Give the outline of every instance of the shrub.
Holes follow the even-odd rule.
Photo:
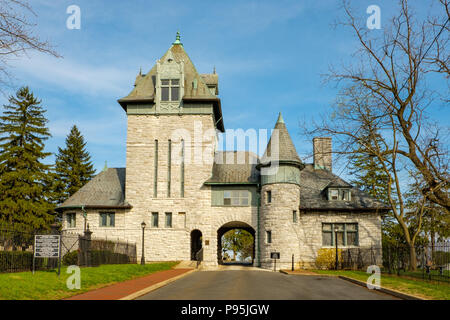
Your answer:
[[[335,266],[335,261],[336,257],[335,250],[334,248],[320,248],[317,253],[317,257],[315,263],[316,263],[316,267],[320,269],[333,269]],[[338,249],[338,256],[340,263],[342,260],[342,249]]]
[[[68,253],[63,257],[62,263],[67,266],[72,265],[77,265],[78,263],[78,252],[76,251],[72,251]]]

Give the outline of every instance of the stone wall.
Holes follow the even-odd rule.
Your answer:
[[[359,248],[367,248],[374,247],[381,248],[381,218],[380,214],[374,213],[350,213],[328,212],[310,212],[306,213],[302,212],[300,215],[298,231],[300,238],[300,249],[299,254],[295,261],[298,267],[305,268],[316,268],[315,262],[320,248],[335,248],[333,247],[327,247],[322,245],[322,223],[358,223],[359,241]],[[381,257],[377,257],[377,261],[381,261]],[[379,256],[382,251],[378,251]]]
[[[273,261],[270,256],[270,252],[280,252],[280,259],[276,265],[281,268],[287,268],[291,266],[292,254],[297,255],[300,249],[300,238],[298,233],[300,221],[294,222],[293,217],[293,210],[298,212],[300,197],[300,190],[299,186],[295,184],[279,183],[275,184],[270,184],[262,186],[261,205],[260,239],[261,257],[261,267],[266,268],[272,268]],[[267,191],[271,190],[272,198],[271,204],[267,202]],[[272,237],[272,243],[267,243],[267,231],[271,231]]]

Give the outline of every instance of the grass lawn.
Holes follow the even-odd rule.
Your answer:
[[[418,279],[414,279],[393,275],[381,274],[381,286],[387,288],[428,299],[441,300],[450,300],[450,284],[425,281]],[[366,282],[369,276],[370,275],[362,271],[355,271],[313,270],[317,273],[321,274],[340,275]]]
[[[115,283],[147,275],[158,271],[169,270],[178,263],[174,262],[163,262],[143,265],[135,264],[102,265],[98,267],[91,267],[81,268],[81,290],[69,290],[66,285],[66,280],[71,275],[66,273],[67,268],[62,266],[60,278],[57,275],[57,270],[45,271],[37,271],[34,275],[30,272],[10,273],[0,274],[0,299],[5,300],[52,300],[61,299]]]

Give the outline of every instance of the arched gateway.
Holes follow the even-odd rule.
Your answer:
[[[252,261],[251,261],[253,266],[255,259],[255,229],[246,223],[239,221],[231,221],[221,226],[217,231],[217,252],[218,264],[223,264],[223,255],[224,253],[222,249],[222,239],[223,235],[229,231],[236,229],[244,230],[248,232],[252,235],[253,239]]]

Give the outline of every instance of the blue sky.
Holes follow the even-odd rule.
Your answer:
[[[335,98],[336,90],[332,85],[323,85],[322,76],[332,64],[338,66],[349,59],[357,44],[349,30],[332,27],[333,22],[343,15],[338,0],[308,1],[148,1],[140,0],[118,1],[33,0],[31,3],[37,15],[36,23],[40,36],[54,44],[62,59],[34,53],[11,62],[16,87],[27,84],[42,100],[47,112],[52,137],[47,144],[47,151],[56,152],[58,146],[63,146],[65,137],[74,123],[78,126],[85,137],[96,169],[101,170],[106,160],[109,167],[124,167],[126,160],[126,115],[116,101],[130,92],[140,66],[145,74],[172,44],[177,30],[181,32],[184,47],[200,73],[211,73],[215,65],[218,74],[225,128],[239,128],[272,129],[280,110],[299,154],[307,162],[311,162],[312,142],[300,135],[299,122],[326,113]],[[381,7],[382,26],[393,12],[392,1],[357,1],[356,11],[364,20],[368,15],[365,10],[371,3]],[[73,3],[81,8],[81,30],[66,29],[66,8]],[[436,114],[443,123],[448,123],[450,112],[437,106]],[[419,12],[426,12],[428,8],[424,1],[413,1]],[[0,103],[4,104],[6,100],[3,96]]]

